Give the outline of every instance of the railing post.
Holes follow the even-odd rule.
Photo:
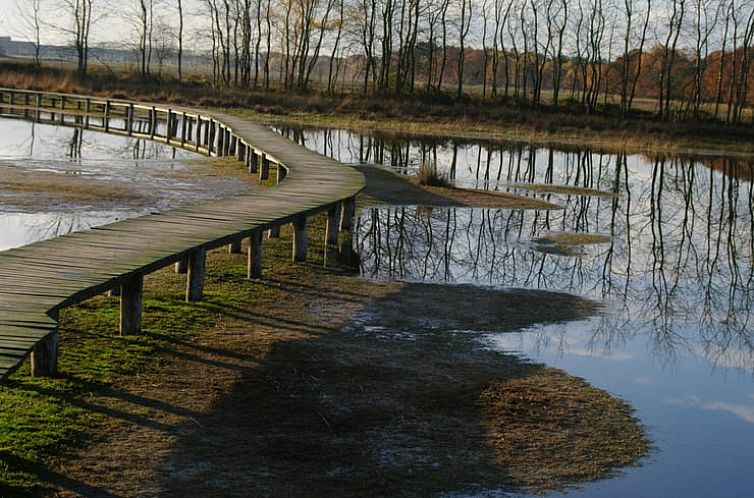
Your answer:
[[[351,231],[353,228],[353,219],[355,215],[356,207],[355,201],[355,197],[352,197],[343,201],[342,215],[340,225],[340,230]]]
[[[261,278],[262,274],[263,256],[262,231],[261,229],[252,230],[249,240],[248,256],[247,277],[248,279],[257,278]]]
[[[205,271],[206,249],[200,248],[189,255],[188,262],[188,272],[186,294],[186,302],[194,302],[202,299],[203,295]]]
[[[120,336],[139,333],[141,329],[143,290],[143,276],[140,274],[133,274],[126,277],[123,281],[121,286],[120,307]]]
[[[110,127],[110,101],[106,100],[104,107],[103,114],[103,123],[105,132],[108,132]]]
[[[236,157],[238,161],[245,162],[246,154],[246,145],[243,143],[239,141],[238,144]]]
[[[307,224],[307,219],[305,215],[299,215],[295,220],[293,224],[294,228],[292,255],[293,261],[300,262],[306,261],[308,247]]]
[[[157,114],[156,107],[154,106],[153,105],[150,111],[150,139],[154,139],[154,138],[156,134],[157,126]]]
[[[36,119],[38,122],[41,118],[42,94],[37,94],[36,97]]]
[[[248,169],[249,173],[258,173],[258,167],[259,157],[255,150],[251,149],[250,150],[247,156]]]
[[[127,108],[126,131],[130,137],[133,133],[134,113],[135,111],[134,106],[131,102]]]
[[[65,123],[65,112],[66,100],[65,96],[62,96],[60,100],[60,110],[61,108],[60,117],[60,123],[63,124]]]
[[[91,104],[91,100],[90,98],[86,98],[85,103],[85,115],[84,126],[87,130],[90,126],[90,122]]]

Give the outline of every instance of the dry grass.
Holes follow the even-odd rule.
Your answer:
[[[565,246],[598,244],[609,243],[612,238],[608,236],[599,234],[581,233],[572,233],[561,232],[557,233],[552,233],[534,240],[539,244],[552,244]]]
[[[422,163],[416,174],[416,179],[419,185],[431,186],[436,187],[450,188],[451,184],[448,179],[446,174],[439,172],[436,166],[428,163]]]
[[[647,451],[646,441],[640,427],[621,423],[631,416],[631,410],[624,404],[618,403],[603,391],[589,389],[583,381],[543,370],[527,378],[497,381],[490,385],[480,396],[479,403],[485,417],[485,425],[492,440],[498,462],[511,470],[511,476],[517,481],[533,487],[537,491],[542,491],[558,481],[579,482],[604,478],[609,466],[618,467],[634,464],[636,455]],[[607,440],[611,441],[609,447],[601,443]]]

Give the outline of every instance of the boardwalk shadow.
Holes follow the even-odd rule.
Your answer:
[[[424,205],[439,207],[459,207],[465,205],[452,199],[421,188],[404,177],[386,169],[374,166],[356,166],[355,168],[365,176],[367,186],[362,193],[367,199],[380,204],[393,205],[404,205],[409,199],[411,204]]]
[[[276,341],[256,365],[243,371],[232,387],[207,412],[198,417],[199,425],[183,427],[181,438],[162,467],[172,470],[163,473],[164,496],[424,496],[473,489],[508,489],[515,485],[505,468],[498,464],[486,437],[487,430],[479,410],[478,397],[494,380],[525,378],[539,371],[541,366],[523,362],[516,357],[483,350],[472,343],[473,331],[510,330],[539,323],[577,319],[589,314],[590,306],[578,298],[558,294],[523,291],[499,292],[462,286],[450,294],[447,287],[415,284],[380,299],[336,332],[303,335]],[[531,314],[530,306],[539,299],[550,303],[540,315]],[[471,305],[468,312],[458,311],[458,299]]]

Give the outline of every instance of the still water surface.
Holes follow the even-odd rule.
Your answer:
[[[372,278],[551,290],[586,296],[604,304],[601,315],[583,321],[538,327],[513,334],[478,334],[480,346],[519,354],[565,370],[630,402],[657,448],[639,467],[626,469],[623,475],[569,492],[568,496],[621,496],[754,497],[754,337],[752,307],[754,301],[752,164],[728,159],[674,159],[602,154],[585,150],[561,151],[492,142],[360,135],[342,130],[278,128],[281,132],[318,151],[347,162],[377,162],[409,174],[427,160],[461,185],[539,196],[562,207],[553,211],[535,211],[404,206],[363,210],[357,225],[354,245],[360,256],[362,275]],[[552,184],[603,190],[608,195],[534,194],[520,188],[521,183]],[[565,232],[606,235],[604,244],[566,246],[550,243],[546,237]],[[395,341],[404,340],[411,331],[395,331]]]
[[[208,158],[153,142],[66,127],[43,125],[12,119],[0,119],[0,174],[5,175],[0,180],[0,251],[48,238],[189,203],[246,192],[247,184],[238,178],[217,174]],[[61,190],[71,189],[73,195],[49,198],[48,192],[34,190],[36,181],[54,185],[59,185]],[[88,196],[77,200],[76,192],[86,192],[93,185],[101,191],[112,189],[113,198],[93,201]],[[13,178],[17,185],[8,185],[7,178]]]

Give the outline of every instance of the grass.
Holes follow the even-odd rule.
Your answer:
[[[244,492],[263,495],[343,493],[352,496],[423,494],[486,487],[550,489],[605,476],[646,453],[648,445],[628,405],[563,372],[520,361],[516,357],[478,349],[466,334],[447,333],[448,327],[502,332],[538,322],[577,319],[595,312],[592,303],[570,296],[526,291],[505,293],[462,286],[450,293],[444,286],[365,281],[351,276],[349,267],[322,267],[324,215],[311,220],[309,262],[297,265],[290,261],[291,230],[285,228],[280,239],[265,240],[265,279],[245,280],[245,257],[220,250],[209,253],[205,301],[188,305],[182,299],[185,277],[165,269],[146,278],[144,330],[139,336],[117,337],[117,299],[101,296],[62,313],[61,376],[55,379],[30,379],[25,369],[0,388],[0,497],[47,495],[72,479],[129,495],[142,482],[161,483],[180,495]],[[372,336],[348,325],[372,319],[388,330],[411,330],[412,339]],[[157,434],[137,438],[133,432],[175,423]],[[200,461],[207,465],[178,478],[163,469],[192,469]],[[156,400],[147,406],[135,401],[128,410],[120,406],[133,398]],[[174,423],[171,418],[185,411],[194,415]],[[591,425],[594,412],[604,414],[599,424]],[[239,470],[226,480],[223,475],[230,467]],[[461,312],[448,300],[465,302]],[[132,424],[151,415],[155,422]]]

